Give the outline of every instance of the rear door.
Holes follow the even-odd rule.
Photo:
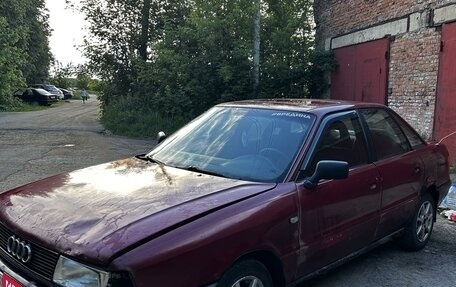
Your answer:
[[[379,219],[379,213],[381,194],[378,171],[374,164],[368,164],[366,143],[357,114],[353,112],[348,112],[327,119],[313,148],[314,151],[307,161],[303,178],[312,174],[317,163],[322,160],[332,160],[347,161],[350,167],[349,178],[341,180],[322,180],[315,189],[306,189],[302,184],[298,184],[298,192],[302,212],[300,221],[301,227],[301,257],[298,269],[298,276],[321,268],[364,247],[372,242]]]
[[[388,235],[400,229],[409,219],[416,207],[423,182],[424,174],[424,165],[417,151],[412,150],[411,146],[403,131],[394,119],[392,114],[384,109],[365,109],[361,111],[369,130],[371,147],[374,153],[374,163],[377,167],[379,172],[382,186],[380,220],[376,236],[377,239]]]
[[[32,102],[36,100],[34,96],[34,91],[30,89],[28,89],[24,91],[24,100],[28,102]]]

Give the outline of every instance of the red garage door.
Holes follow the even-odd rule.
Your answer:
[[[439,140],[456,130],[456,23],[444,25],[442,28],[442,47],[440,56],[438,88],[434,126],[434,137]],[[450,159],[452,164],[456,164],[456,135],[447,138],[444,142],[447,146],[450,152]]]
[[[334,53],[339,65],[332,74],[331,83],[331,99],[351,100],[386,104],[387,74],[388,70],[388,59],[390,42],[389,38],[382,39],[356,45],[335,49]]]

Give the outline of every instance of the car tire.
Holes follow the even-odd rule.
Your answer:
[[[217,287],[241,287],[245,286],[266,287],[273,287],[271,276],[267,269],[263,264],[258,261],[254,260],[247,260],[238,263],[232,267],[224,274],[219,282],[218,281]]]
[[[435,202],[433,198],[430,193],[425,193],[421,198],[417,208],[413,217],[408,223],[405,228],[402,235],[399,239],[399,243],[403,249],[410,251],[416,251],[420,250],[425,247],[431,236],[435,218]]]

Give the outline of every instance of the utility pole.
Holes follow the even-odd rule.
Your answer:
[[[254,0],[254,9],[255,7],[254,16],[254,30],[253,65],[253,98],[257,98],[258,96],[259,81],[260,67],[260,30],[261,8],[261,0]]]
[[[143,6],[141,12],[141,27],[142,25],[141,33],[138,50],[139,50],[139,56],[145,61],[147,61],[147,51],[149,36],[149,24],[150,12],[151,4],[152,0],[144,0]]]

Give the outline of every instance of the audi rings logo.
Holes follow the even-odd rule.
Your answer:
[[[29,263],[32,257],[32,251],[31,246],[19,238],[13,235],[13,236],[9,237],[7,243],[7,252],[13,256],[20,260],[24,263]]]

